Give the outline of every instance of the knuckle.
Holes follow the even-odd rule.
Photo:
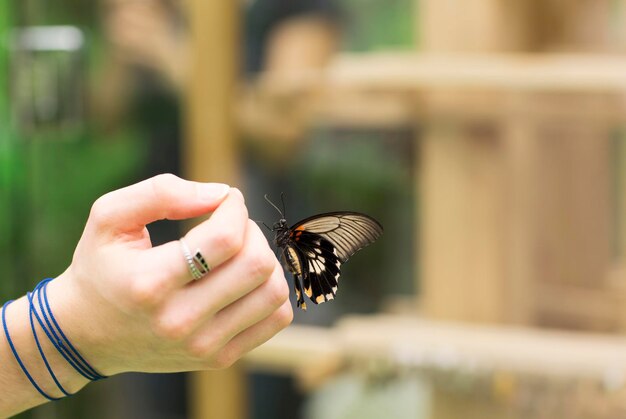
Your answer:
[[[239,352],[234,348],[224,348],[217,353],[213,362],[214,367],[218,369],[225,369],[231,367],[240,357]]]
[[[248,231],[252,234],[256,234],[263,238],[264,239],[265,237],[262,230],[260,229],[259,225],[255,221],[248,219],[247,222],[247,227]]]
[[[180,186],[179,183],[181,179],[174,175],[170,173],[165,173],[154,176],[150,179],[150,183],[152,188],[152,192],[157,202],[166,202],[170,201],[172,195],[172,191],[177,189]]]
[[[162,291],[162,282],[157,280],[151,279],[153,280],[136,280],[132,282],[129,295],[131,300],[136,306],[143,307],[152,307],[157,305],[162,299],[164,294]]]
[[[155,325],[155,332],[161,336],[175,341],[179,341],[189,336],[194,329],[202,315],[202,310],[197,306],[193,304],[188,304],[184,307],[179,307],[174,311],[166,312],[165,310],[157,319]]]
[[[189,355],[198,359],[206,360],[211,362],[216,351],[216,344],[214,341],[207,339],[201,339],[203,340],[196,339],[189,342],[186,349]]]
[[[164,173],[155,176],[151,178],[152,186],[154,191],[157,195],[162,194],[170,190],[176,184],[180,181],[180,178],[170,173]]]
[[[293,320],[294,315],[293,310],[290,303],[286,302],[277,310],[276,315],[276,322],[280,327],[282,329],[290,325]]]
[[[188,328],[187,324],[183,322],[173,321],[170,319],[163,318],[159,318],[156,322],[154,329],[155,333],[160,336],[166,339],[173,341],[179,341],[183,338],[188,335]]]
[[[248,257],[248,265],[251,273],[254,277],[261,278],[265,279],[273,273],[276,264],[274,255],[268,251],[256,250],[250,253]]]
[[[248,218],[249,216],[249,212],[244,200],[243,195],[242,196],[240,191],[239,193],[241,196],[241,207],[242,218],[246,221],[252,221]]]
[[[268,282],[269,288],[269,300],[273,305],[277,307],[281,306],[288,300],[289,296],[289,289],[286,282],[279,279],[281,278],[277,278]]]
[[[90,212],[89,219],[99,225],[106,224],[111,217],[110,207],[109,203],[110,199],[110,194],[105,194],[98,198],[92,205]]]
[[[189,355],[195,358],[200,359],[209,359],[212,354],[211,348],[207,345],[202,343],[193,343],[188,346],[187,351]]]
[[[228,256],[232,256],[236,254],[240,251],[243,244],[243,236],[233,231],[228,230],[224,229],[224,230],[219,232],[215,234],[214,239],[216,248],[220,249],[222,253]]]

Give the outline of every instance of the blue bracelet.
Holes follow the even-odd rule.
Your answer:
[[[52,312],[47,295],[47,285],[53,278],[46,278],[36,285],[33,291],[26,293],[29,305],[29,320],[35,343],[50,376],[60,391],[66,396],[72,395],[60,383],[49,364],[39,340],[33,318],[34,317],[50,341],[67,362],[82,376],[93,381],[102,379],[107,377],[98,373],[80,354],[63,332]],[[7,341],[16,360],[22,371],[38,393],[48,400],[53,401],[60,400],[64,397],[53,397],[46,393],[36,382],[29,372],[19,355],[10,335],[6,321],[6,309],[14,300],[9,300],[2,306],[2,324]],[[37,298],[41,316],[38,312],[34,301]]]
[[[37,296],[42,316],[44,317],[45,323],[38,314],[36,309],[32,310],[40,326],[50,341],[67,362],[80,374],[91,381],[95,378],[83,369],[83,367],[79,365],[79,361],[75,357],[64,344],[52,326],[44,308],[42,301],[42,297],[41,288],[50,280],[44,280],[37,285],[33,291]]]
[[[98,373],[81,355],[77,349],[73,346],[60,327],[53,314],[47,296],[47,284],[53,280],[52,278],[46,278],[37,285],[32,293],[37,293],[38,302],[44,321],[37,315],[37,311],[34,309],[34,314],[45,333],[57,350],[72,367],[80,374],[84,377],[92,381],[100,380],[107,377]]]
[[[27,296],[29,303],[29,319],[34,339],[37,347],[44,363],[51,377],[57,386],[60,391],[66,396],[72,395],[66,391],[62,385],[61,385],[49,364],[42,348],[39,341],[33,319],[34,308],[32,298],[33,300],[32,294],[28,291]]]
[[[10,336],[6,322],[6,307],[14,300],[10,300],[5,303],[2,308],[2,321],[5,334],[7,340],[14,356],[20,367],[27,378],[34,387],[42,396],[51,401],[59,400],[62,398],[56,398],[49,395],[42,390],[32,377],[23,363],[17,352],[15,347]]]

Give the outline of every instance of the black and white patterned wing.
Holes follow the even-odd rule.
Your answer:
[[[353,212],[331,212],[310,217],[299,222],[291,228],[292,234],[296,237],[299,231],[304,231],[317,234],[329,241],[335,248],[340,261],[344,263],[356,252],[362,248],[374,242],[383,233],[383,229],[380,223],[371,217],[364,214]]]
[[[341,264],[357,251],[376,240],[382,233],[382,228],[378,222],[372,218],[363,214],[348,212],[336,212],[311,217],[296,224],[290,230],[290,243],[286,251],[286,259],[297,259],[297,269],[289,269],[294,275],[294,285],[299,305],[306,310],[302,292],[313,302],[317,304],[334,299],[337,291]]]

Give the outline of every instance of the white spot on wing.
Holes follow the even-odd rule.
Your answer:
[[[309,263],[309,272],[312,273],[319,275],[324,271],[324,268],[322,264],[321,264],[316,260],[310,260]]]

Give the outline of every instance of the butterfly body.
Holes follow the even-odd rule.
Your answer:
[[[305,219],[288,228],[287,220],[282,218],[271,228],[275,233],[275,243],[281,249],[284,266],[294,275],[294,286],[298,306],[306,311],[305,294],[315,305],[334,299],[337,291],[341,265],[358,250],[374,242],[383,232],[382,226],[374,219],[364,214],[346,211],[320,214]]]

